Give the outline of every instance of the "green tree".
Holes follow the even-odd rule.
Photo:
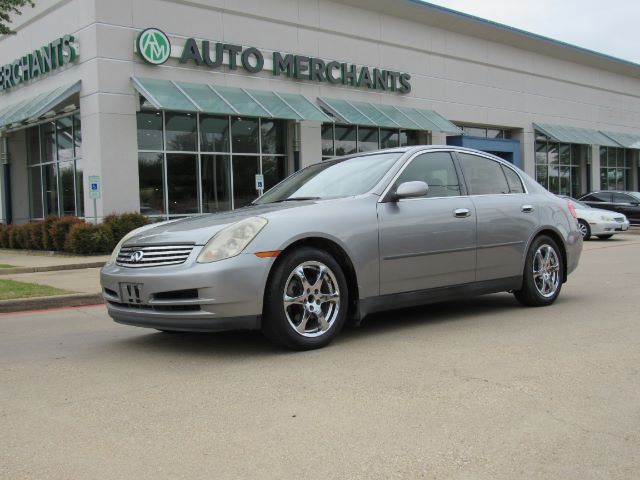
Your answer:
[[[32,0],[0,0],[0,34],[4,35],[9,34],[13,34],[15,33],[7,24],[11,22],[10,15],[15,15],[13,14],[21,15],[21,9],[28,5],[32,7],[36,6]]]

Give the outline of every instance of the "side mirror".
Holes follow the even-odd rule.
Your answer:
[[[405,182],[399,185],[395,193],[395,200],[407,198],[413,198],[422,197],[426,195],[428,191],[428,186],[426,182],[420,181],[408,181],[410,182]]]

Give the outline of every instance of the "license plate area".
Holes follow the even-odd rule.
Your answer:
[[[139,283],[120,283],[120,296],[121,300],[125,303],[136,304],[142,304],[142,290],[143,284]]]

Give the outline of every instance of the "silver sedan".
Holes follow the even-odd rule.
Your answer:
[[[338,334],[346,321],[359,323],[368,313],[502,291],[512,291],[521,304],[542,307],[554,303],[568,274],[576,268],[583,246],[572,202],[557,198],[514,166],[492,155],[459,147],[421,146],[383,150],[319,163],[291,175],[248,206],[231,212],[200,216],[144,226],[123,238],[102,270],[101,281],[108,312],[116,322],[167,331],[216,331],[232,329],[261,329],[268,338],[289,349],[309,349],[325,346]]]

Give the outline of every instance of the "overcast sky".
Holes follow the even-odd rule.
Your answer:
[[[640,1],[636,0],[449,0],[430,0],[428,2],[528,31],[640,64]]]

